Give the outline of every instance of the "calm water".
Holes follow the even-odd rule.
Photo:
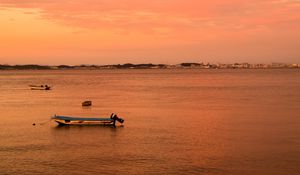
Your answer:
[[[78,71],[0,71],[0,175],[73,174],[160,174],[197,175],[206,174],[210,175],[219,174],[231,175],[250,174],[295,175],[300,173],[300,70],[114,70]],[[50,116],[55,114],[86,117],[108,117],[113,111],[125,119],[124,125],[115,128],[109,127],[59,127],[53,122],[49,121]],[[48,84],[54,86],[52,91],[35,91],[29,90],[28,84]],[[83,108],[80,103],[85,100],[92,100],[94,105],[90,108]]]

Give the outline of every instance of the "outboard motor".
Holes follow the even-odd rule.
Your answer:
[[[118,118],[116,120],[121,123],[125,122],[124,121],[124,119],[116,117]]]
[[[112,113],[110,117],[112,119],[115,121],[117,121],[121,123],[125,122],[124,121],[124,119],[118,117],[116,114]]]

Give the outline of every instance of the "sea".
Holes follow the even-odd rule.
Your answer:
[[[109,69],[105,70],[0,70],[0,175],[107,175],[223,175],[300,175],[300,69],[153,69]],[[58,126],[55,122],[50,120],[51,116],[58,115],[77,117],[109,117],[113,112],[126,121],[122,124],[117,123],[116,127],[105,126]],[[52,90],[30,90],[29,85],[47,85],[52,86]],[[82,107],[81,103],[87,100],[92,100],[92,107]]]

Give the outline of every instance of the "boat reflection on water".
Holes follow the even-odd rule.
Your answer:
[[[88,125],[84,126],[80,125],[56,125],[55,127],[51,127],[50,132],[51,137],[48,139],[51,144],[53,149],[64,150],[64,155],[66,154],[74,156],[74,154],[81,154],[81,152],[87,148],[91,148],[95,151],[90,152],[86,151],[86,154],[92,155],[97,154],[101,155],[105,152],[107,151],[111,152],[115,150],[110,150],[111,144],[123,145],[121,143],[126,142],[126,137],[124,137],[125,126],[121,125],[114,126],[92,125]],[[64,149],[67,147],[69,149]],[[120,144],[116,144],[120,142]]]
[[[96,128],[94,129],[101,128],[111,128],[112,131],[114,131],[119,128],[123,128],[126,126],[122,125],[115,125],[117,126],[109,125],[57,125],[51,128],[53,128],[59,130],[67,130],[75,128],[81,129],[82,127],[82,129],[87,128],[93,129]]]

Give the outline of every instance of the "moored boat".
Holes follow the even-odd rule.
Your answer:
[[[46,85],[29,85],[31,90],[49,90],[52,88],[50,86]]]
[[[123,123],[124,121],[125,120],[121,118],[116,115],[113,112],[109,118],[89,118],[75,117],[65,116],[55,115],[50,118],[60,125],[106,125],[115,126],[117,120],[119,123]]]
[[[84,101],[83,103],[82,101],[82,106],[91,106],[92,105],[92,101]]]

